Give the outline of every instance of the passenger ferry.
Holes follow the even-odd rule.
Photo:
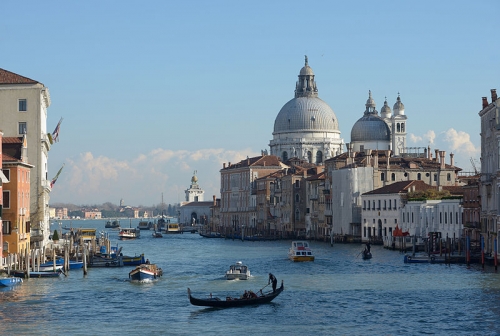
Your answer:
[[[118,236],[120,237],[118,238],[124,240],[127,239],[135,239],[140,237],[140,229],[136,228],[121,228],[121,229]]]
[[[164,232],[167,234],[175,234],[182,233],[182,231],[178,223],[168,223],[166,228]]]
[[[288,255],[289,259],[295,262],[310,261],[314,261],[314,256],[311,249],[310,250],[309,243],[306,241],[292,241],[292,245],[290,249],[289,250]]]

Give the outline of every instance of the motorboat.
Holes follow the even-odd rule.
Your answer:
[[[109,220],[107,222],[106,220],[105,228],[118,228],[120,227],[120,223],[119,220],[112,220],[114,221]]]
[[[138,225],[138,229],[143,230],[149,230],[151,228],[152,224],[152,223],[145,221],[140,221]]]
[[[239,261],[232,265],[231,265],[225,276],[227,280],[233,280],[237,279],[242,280],[246,280],[250,277],[250,273],[249,268],[240,261]]]
[[[140,229],[136,228],[121,228],[121,229],[118,235],[120,237],[118,238],[124,240],[131,239],[135,239],[140,237]]]
[[[144,264],[146,259],[145,258],[143,252],[141,255],[129,256],[122,256],[123,264],[123,265],[128,266],[135,266],[139,265]]]
[[[163,273],[161,268],[158,267],[154,264],[141,264],[129,273],[129,278],[132,280],[140,281],[149,280],[153,280],[158,278],[162,276]]]
[[[288,255],[289,259],[295,262],[310,261],[314,261],[315,258],[312,251],[309,246],[309,243],[306,241],[292,241],[292,245],[289,250]]]

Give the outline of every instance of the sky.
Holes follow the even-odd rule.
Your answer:
[[[336,113],[343,141],[349,142],[352,125],[363,116],[369,89],[380,111],[386,96],[391,109],[399,93],[407,116],[408,146],[443,150],[455,154],[455,165],[468,172],[480,167],[480,120],[481,100],[485,95],[491,103],[490,89],[500,88],[497,1],[430,0],[412,1],[268,1],[127,1],[5,1],[0,3],[0,67],[42,83],[49,88],[52,103],[48,110],[48,131],[52,132],[59,120],[63,118],[58,142],[52,145],[49,154],[49,180],[65,165],[50,195],[50,202],[92,205],[107,202],[137,206],[180,203],[185,200],[185,192],[195,171],[207,202],[220,195],[220,170],[224,164],[259,155],[270,146],[275,119],[283,105],[294,97],[295,84],[306,54],[314,72],[319,95]]]

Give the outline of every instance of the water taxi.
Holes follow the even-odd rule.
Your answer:
[[[152,227],[152,223],[145,221],[140,221],[138,225],[138,229],[143,230],[148,230]]]
[[[238,261],[238,262],[230,266],[229,270],[227,271],[225,276],[227,280],[232,280],[236,279],[243,280],[247,280],[250,276],[250,272],[247,266],[245,265],[240,261]]]
[[[166,228],[164,232],[167,234],[175,234],[182,233],[182,231],[178,223],[168,223]]]
[[[124,240],[127,239],[135,239],[140,237],[140,230],[136,228],[121,228],[121,229],[118,236],[120,237],[118,238]]]
[[[292,241],[292,245],[290,249],[289,250],[288,255],[289,259],[295,262],[308,261],[314,261],[314,256],[311,249],[310,250],[309,243],[306,241]]]

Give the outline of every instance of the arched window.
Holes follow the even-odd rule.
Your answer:
[[[296,209],[295,212],[295,220],[298,221],[300,220],[300,213],[299,209]]]
[[[421,180],[421,173],[418,173],[417,176],[417,180]]]
[[[397,123],[397,131],[398,133],[402,130],[401,129],[400,123]]]
[[[447,175],[447,181],[451,181],[451,175],[449,172]]]
[[[405,124],[403,123],[401,123],[401,132],[403,132],[404,134],[405,130]]]
[[[287,161],[288,159],[288,155],[287,151],[283,151],[282,156],[283,162]]]
[[[312,154],[309,150],[307,153],[307,158],[309,163],[313,163],[312,160]]]
[[[323,162],[323,155],[321,151],[317,151],[316,156],[316,164],[319,164]]]
[[[395,173],[392,173],[391,176],[391,181],[395,181]]]

